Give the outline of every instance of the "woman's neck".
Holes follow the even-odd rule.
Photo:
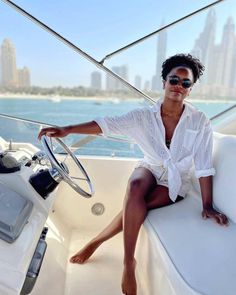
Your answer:
[[[168,117],[180,117],[184,109],[184,105],[181,101],[181,103],[173,102],[169,102],[164,100],[161,106],[161,114]]]

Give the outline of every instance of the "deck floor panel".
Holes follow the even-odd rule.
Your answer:
[[[73,264],[69,262],[70,257],[76,253],[79,250],[91,239],[92,235],[90,237],[82,235],[81,232],[74,230],[72,233],[68,259],[65,291],[65,295],[114,295],[118,295],[122,294],[121,289],[122,265],[123,255],[122,250],[123,248],[122,235],[120,234],[100,246],[87,262],[83,264]]]

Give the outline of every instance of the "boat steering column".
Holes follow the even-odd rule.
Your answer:
[[[64,162],[60,162],[56,157],[53,151],[53,149],[49,142],[49,138],[44,135],[41,139],[42,146],[45,153],[51,164],[51,167],[46,169],[41,169],[35,173],[31,175],[29,181],[36,191],[45,199],[46,199],[51,192],[57,187],[59,183],[63,180],[68,183],[71,187],[83,197],[90,198],[94,194],[94,190],[93,185],[86,171],[80,162],[74,154],[69,148],[62,140],[58,138],[54,138],[57,144],[64,150],[66,155],[70,157],[75,165],[77,172],[82,173],[83,178],[72,176],[70,171],[68,167]],[[86,190],[79,185],[78,182],[79,181],[85,182],[88,189]]]

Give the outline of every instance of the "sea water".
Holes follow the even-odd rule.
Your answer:
[[[120,115],[125,113],[133,109],[143,107],[149,104],[143,100],[130,100],[106,99],[102,100],[94,99],[64,99],[56,98],[40,99],[0,98],[0,113],[20,118],[42,122],[48,124],[62,126],[81,123],[92,120],[97,117]],[[94,137],[95,139],[80,147],[76,152],[77,154],[107,156],[130,157],[142,157],[142,153],[134,143],[130,142],[117,141],[106,139],[99,137]],[[37,139],[37,134],[39,130],[40,126],[38,125],[2,118],[0,122],[0,136],[7,140],[27,142],[29,141],[40,148],[40,144]],[[210,118],[220,112],[234,104],[233,102],[200,102],[192,101],[190,102],[204,112]],[[83,137],[79,135],[70,135],[66,140],[67,144],[72,145]]]

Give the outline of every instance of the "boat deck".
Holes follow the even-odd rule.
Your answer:
[[[121,295],[121,291],[122,263],[123,258],[122,251],[123,247],[122,242],[122,234],[117,235],[117,236],[101,245],[90,259],[84,264],[73,264],[69,262],[69,258],[73,255],[87,243],[91,239],[92,235],[82,235],[80,231],[74,230],[72,233],[70,242],[67,269],[67,273],[65,287],[65,295],[95,295],[93,294],[100,295]]]
[[[47,238],[47,249],[40,273],[38,279],[32,292],[32,295],[105,295],[121,295],[121,284],[123,260],[123,241],[122,234],[119,234],[103,244],[98,248],[88,261],[83,264],[74,264],[69,262],[71,256],[84,247],[89,240],[98,232],[93,231],[89,232],[81,229],[75,229],[71,231],[63,231],[62,226],[60,229],[60,235],[57,235],[57,228],[49,227]]]

